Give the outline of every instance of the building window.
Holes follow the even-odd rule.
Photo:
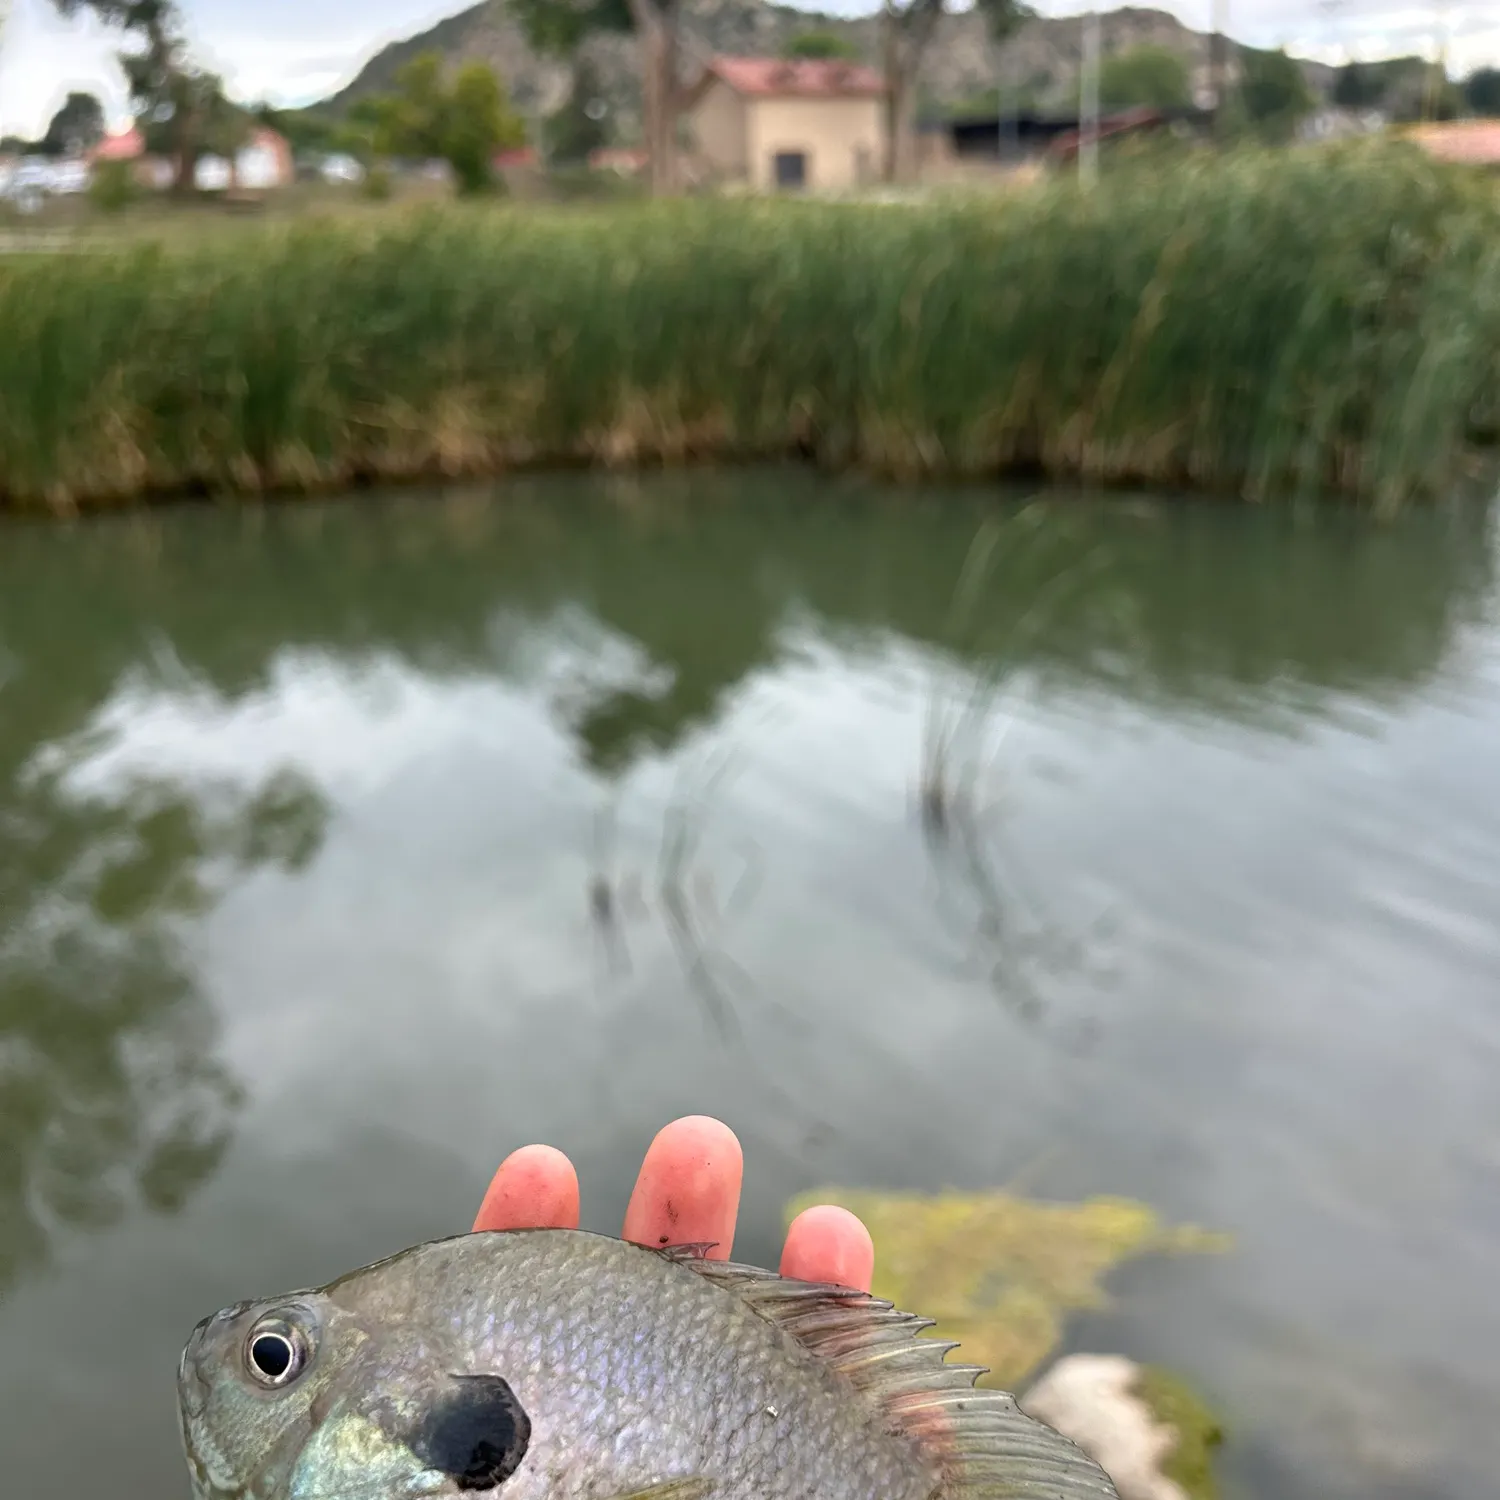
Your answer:
[[[807,176],[807,158],[805,152],[777,152],[774,156],[774,181],[778,189],[798,189],[806,186]]]

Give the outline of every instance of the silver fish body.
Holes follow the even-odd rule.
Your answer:
[[[198,1500],[811,1500],[1115,1500],[1110,1480],[1071,1443],[1024,1415],[1004,1393],[973,1389],[974,1369],[944,1362],[948,1345],[917,1336],[927,1324],[874,1299],[677,1252],[659,1252],[575,1231],[544,1230],[470,1235],[423,1245],[313,1291],[230,1308],[199,1325],[183,1354],[179,1377],[180,1421]]]

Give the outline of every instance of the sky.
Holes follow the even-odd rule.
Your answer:
[[[223,75],[234,97],[295,106],[326,95],[349,79],[375,50],[466,7],[462,0],[433,4],[428,0],[181,0],[195,56]],[[1228,33],[1250,44],[1285,47],[1297,54],[1338,62],[1415,52],[1434,57],[1439,25],[1447,29],[1450,69],[1460,74],[1480,65],[1500,65],[1500,0],[1225,0]],[[49,0],[0,0],[0,132],[37,137],[69,90],[89,91],[100,97],[115,125],[127,119],[123,80],[114,59],[120,40],[87,17],[63,22]],[[1209,28],[1213,0],[1134,0],[1170,11],[1198,31]],[[1081,0],[1040,0],[1039,9],[1050,15],[1074,14],[1088,8]],[[872,9],[870,0],[822,0],[819,7],[853,15]]]

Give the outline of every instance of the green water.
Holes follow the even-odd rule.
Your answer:
[[[963,609],[955,588],[993,496],[859,492],[794,474],[616,484],[587,479],[276,510],[185,509],[64,528],[0,526],[0,1443],[9,1495],[72,1493],[78,1447],[113,1500],[185,1495],[170,1389],[181,1338],[220,1303],[317,1281],[417,1239],[465,1227],[493,1164],[516,1143],[553,1140],[580,1163],[591,1225],[615,1230],[644,1143],[674,1113],[712,1110],[741,1132],[749,1164],[739,1253],[772,1260],[783,1200],[820,1183],[910,1190],[1014,1184],[1043,1197],[1117,1193],[1236,1237],[1233,1255],[1135,1263],[1113,1278],[1114,1305],[1070,1324],[1070,1347],[1126,1352],[1183,1373],[1227,1413],[1226,1493],[1263,1500],[1473,1500],[1500,1468],[1500,723],[1500,597],[1484,518],[1420,515],[1383,530],[1355,518],[1129,502],[1065,503],[1001,531]],[[918,792],[936,771],[964,796],[924,823]],[[589,893],[600,878],[614,894],[602,926]]]

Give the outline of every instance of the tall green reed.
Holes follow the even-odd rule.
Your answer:
[[[512,206],[390,212],[371,222],[247,227],[235,234],[0,264],[0,501],[61,506],[181,489],[317,488],[373,479],[488,473],[516,464],[805,456],[905,477],[1026,471],[1089,481],[1210,489],[1251,497],[1341,493],[1385,508],[1447,491],[1462,472],[1465,445],[1491,422],[1500,367],[1500,203],[1492,187],[1402,148],[1361,147],[1121,167],[1087,196],[1065,181],[996,203],[885,205],[702,201],[558,211]]]

